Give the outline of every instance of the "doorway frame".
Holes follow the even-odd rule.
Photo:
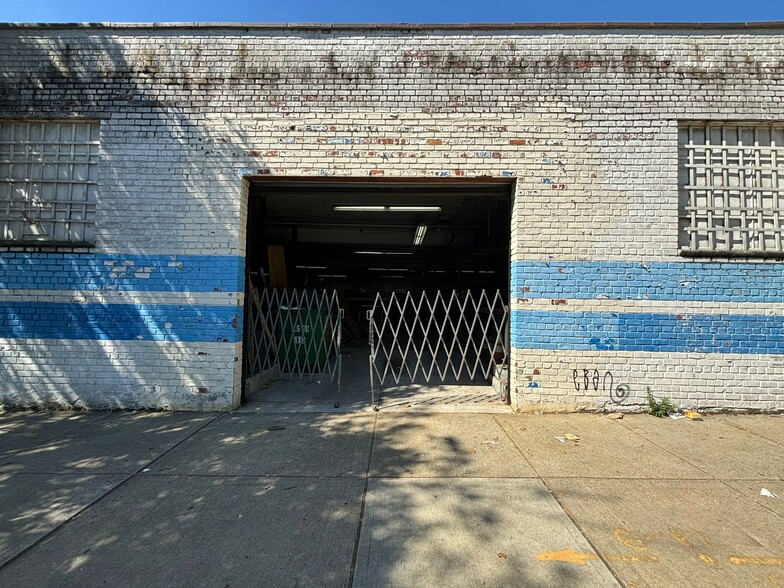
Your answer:
[[[247,286],[245,277],[247,273],[247,247],[249,215],[249,204],[252,184],[270,185],[301,184],[324,184],[328,185],[351,184],[372,186],[421,184],[430,185],[505,185],[509,187],[510,217],[507,272],[509,319],[506,344],[509,351],[508,376],[509,387],[508,394],[509,402],[513,403],[513,396],[515,388],[514,351],[512,344],[512,321],[513,303],[512,292],[513,238],[519,180],[518,176],[465,176],[459,177],[427,176],[353,176],[287,175],[281,176],[252,174],[242,175],[238,252],[243,259],[242,265],[243,307],[243,324],[247,315]],[[246,401],[245,394],[245,340],[246,334],[243,332],[238,351],[240,358],[238,370],[240,374],[235,380],[239,388],[234,394],[238,405]]]

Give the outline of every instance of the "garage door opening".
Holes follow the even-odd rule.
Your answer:
[[[250,180],[246,258],[248,290],[246,300],[280,298],[276,304],[258,304],[246,312],[245,399],[253,396],[254,402],[311,407],[329,404],[342,389],[344,407],[464,404],[468,408],[484,403],[502,404],[508,397],[508,308],[512,183],[505,180],[358,181],[322,179],[259,178]],[[259,349],[260,339],[270,339],[260,345],[308,346],[299,352]],[[258,386],[284,374],[288,376],[257,393]],[[255,361],[249,366],[249,346],[253,348]],[[300,302],[312,298],[321,302],[314,305]],[[257,324],[249,326],[248,315],[252,315]],[[279,358],[297,363],[281,365]]]

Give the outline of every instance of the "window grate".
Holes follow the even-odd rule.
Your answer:
[[[67,243],[77,245],[93,241],[98,175],[99,147],[99,125],[93,122],[20,122],[2,121],[0,125],[0,222],[2,229],[0,240],[4,245],[19,244],[50,245]]]
[[[728,255],[784,255],[782,216],[782,205],[784,198],[784,125],[703,124],[683,126],[680,130],[679,144],[680,246],[683,254]]]

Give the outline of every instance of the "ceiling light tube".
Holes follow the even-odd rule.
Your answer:
[[[398,272],[406,272],[409,270],[402,268],[382,268],[372,267],[367,269],[370,271],[379,271]]]
[[[387,207],[382,205],[333,205],[333,210],[341,212],[383,212],[387,210]]]
[[[333,205],[333,211],[342,212],[441,212],[442,206],[418,205]]]
[[[383,251],[361,250],[357,250],[354,254],[369,255],[413,255],[413,252],[407,251]]]
[[[441,206],[415,205],[393,205],[388,207],[389,211],[396,212],[441,212],[442,208]]]
[[[321,266],[301,265],[294,266],[298,269],[307,269],[320,270],[324,270],[328,268],[325,266]]]
[[[422,245],[427,230],[427,226],[421,223],[416,229],[415,235],[413,243],[416,246]]]
[[[346,278],[347,276],[343,274],[320,274],[316,277],[323,278]]]

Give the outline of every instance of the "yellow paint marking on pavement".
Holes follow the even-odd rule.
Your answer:
[[[715,564],[715,560],[710,556],[704,553],[700,553],[698,556],[701,561],[707,565],[714,566]]]
[[[784,566],[784,558],[762,557],[730,557],[729,561],[736,565],[748,565],[771,566]]]
[[[588,561],[600,559],[597,555],[589,553],[578,553],[571,549],[556,551],[544,552],[537,555],[537,559],[541,561],[555,561],[583,565]],[[607,561],[620,562],[659,562],[658,558],[653,555],[644,554],[638,555],[604,554],[603,556]]]
[[[657,562],[659,561],[657,557],[652,555],[609,555],[605,554],[604,558],[609,561],[620,562]]]
[[[586,561],[599,559],[596,554],[588,553],[578,553],[571,549],[567,549],[563,550],[539,553],[536,558],[541,561],[553,561],[569,563],[574,563],[580,565],[585,565]]]
[[[629,530],[622,528],[616,528],[613,532],[615,540],[627,547],[639,551],[644,551],[648,549],[646,542],[652,538],[652,536],[648,535],[641,537],[634,536]]]

